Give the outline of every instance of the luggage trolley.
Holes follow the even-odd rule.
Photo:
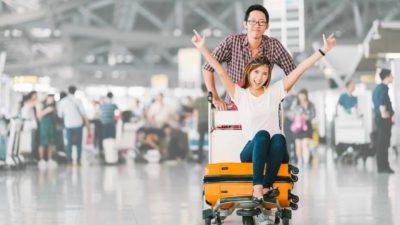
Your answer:
[[[242,221],[244,225],[252,225],[267,221],[267,224],[281,224],[288,225],[291,218],[291,210],[297,210],[299,197],[291,193],[294,183],[299,179],[296,175],[300,171],[295,166],[288,164],[282,164],[278,173],[277,179],[272,186],[280,191],[279,196],[273,199],[259,203],[252,201],[252,193],[253,189],[252,180],[252,163],[240,163],[240,153],[246,143],[242,134],[237,111],[231,109],[226,111],[218,111],[213,109],[212,104],[212,95],[210,92],[208,96],[209,106],[208,112],[209,114],[209,163],[205,169],[205,175],[203,181],[203,209],[202,216],[206,225],[215,224],[221,225],[226,217],[236,211],[237,215],[242,216]]]
[[[6,159],[6,166],[8,166],[12,168],[24,168],[24,158],[20,153],[20,144],[21,134],[23,126],[23,120],[19,118],[12,118],[10,123],[10,133],[8,141]]]

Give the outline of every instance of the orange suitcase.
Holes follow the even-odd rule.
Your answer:
[[[205,168],[204,185],[204,194],[205,200],[210,206],[214,207],[219,199],[237,196],[251,196],[253,188],[252,181],[253,181],[252,172],[252,163],[218,163],[214,164],[210,164]],[[277,178],[272,187],[278,188],[281,194],[277,197],[280,207],[290,207],[293,209],[297,209],[298,197],[290,192],[293,187],[293,183],[297,181],[297,177],[298,169],[292,165],[286,164],[282,164],[278,173]]]

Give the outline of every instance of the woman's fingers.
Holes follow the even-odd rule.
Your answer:
[[[196,37],[199,39],[201,37],[198,32],[194,29],[193,28],[193,32],[194,32]]]

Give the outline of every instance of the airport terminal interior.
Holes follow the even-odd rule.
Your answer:
[[[400,225],[400,0],[247,0],[0,0],[0,225],[79,225],[83,224],[116,225],[167,225],[230,224],[256,225],[279,224],[308,225],[317,224],[340,225]],[[291,80],[300,70],[302,75],[294,85]],[[209,62],[213,56],[218,62]],[[207,55],[205,47],[213,54]]]

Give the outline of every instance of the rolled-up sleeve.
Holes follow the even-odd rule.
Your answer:
[[[293,61],[293,59],[289,53],[285,48],[278,40],[274,39],[273,40],[276,48],[273,57],[274,57],[274,61],[285,73],[287,75],[296,68],[296,66]]]
[[[231,56],[232,54],[231,50],[232,46],[232,36],[227,36],[219,45],[217,48],[216,47],[212,53],[212,54],[216,59],[217,61],[221,63],[223,62],[227,62],[231,60]],[[208,70],[206,71],[214,72],[214,68],[207,62],[205,62],[203,66],[203,70]]]

